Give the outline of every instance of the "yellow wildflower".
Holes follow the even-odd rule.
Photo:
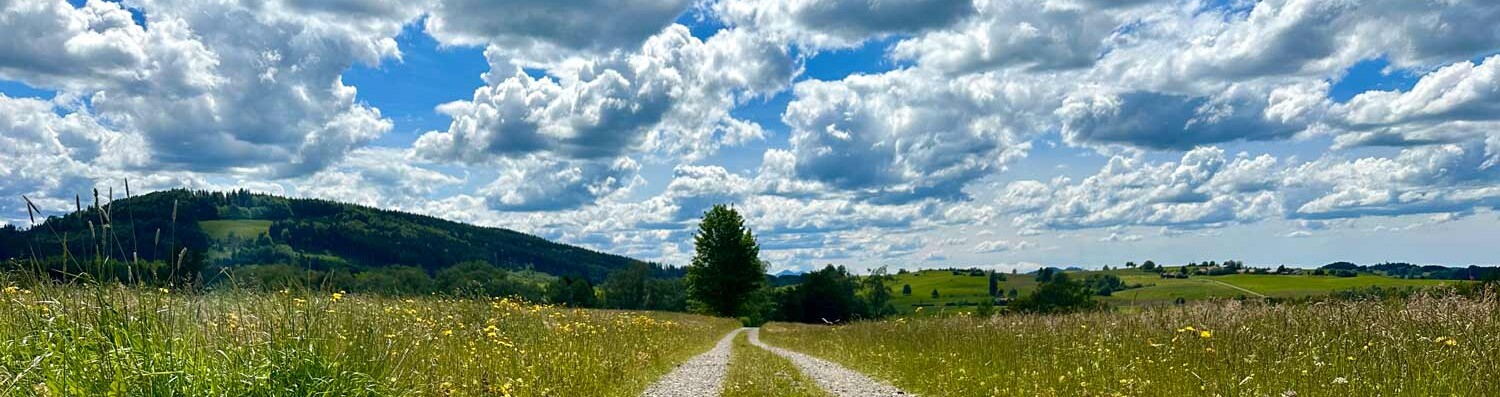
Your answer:
[[[1204,339],[1211,338],[1212,336],[1212,332],[1208,330],[1203,330],[1199,332],[1199,336]]]
[[[344,295],[344,294],[341,290],[340,292],[336,292],[331,294],[331,299],[336,302],[342,299]]]

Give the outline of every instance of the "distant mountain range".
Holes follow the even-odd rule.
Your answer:
[[[11,226],[0,228],[0,260],[18,258],[56,258],[64,255],[64,242],[75,259],[82,253],[108,252],[115,260],[135,256],[147,261],[173,262],[179,256],[203,269],[253,263],[294,263],[314,268],[348,268],[353,271],[390,265],[410,265],[434,271],[465,261],[485,261],[510,269],[528,268],[555,275],[574,275],[600,281],[610,272],[642,262],[634,259],[555,242],[509,229],[478,226],[427,216],[317,199],[294,199],[244,191],[226,192],[178,190],[158,192],[86,207],[81,199],[78,212],[36,220],[43,223],[25,231]]]

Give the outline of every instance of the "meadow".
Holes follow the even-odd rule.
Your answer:
[[[705,350],[739,323],[732,320],[674,313],[573,309],[494,298],[465,299],[434,296],[403,298],[295,291],[261,293],[224,291],[190,294],[168,289],[115,286],[60,286],[5,281],[0,302],[0,388],[7,395],[189,395],[284,396],[289,395],[536,396],[634,396],[677,363]]]
[[[1043,316],[1033,315],[917,317],[877,322],[858,322],[835,327],[774,323],[762,328],[762,339],[771,344],[808,353],[887,380],[912,393],[937,396],[1032,395],[1244,395],[1269,396],[1374,395],[1397,396],[1456,395],[1500,395],[1500,345],[1493,343],[1500,334],[1500,302],[1493,293],[1472,298],[1433,292],[1402,301],[1364,301],[1285,305],[1221,301],[1151,307],[1131,312],[1114,311]]]
[[[1404,279],[1363,272],[1356,277],[1296,275],[1266,275],[1240,274],[1217,276],[1194,276],[1184,279],[1160,278],[1158,274],[1134,269],[1113,269],[1105,271],[1071,271],[1066,273],[1078,281],[1095,273],[1117,275],[1126,285],[1139,284],[1143,287],[1118,291],[1109,297],[1097,297],[1113,306],[1127,307],[1170,304],[1181,298],[1189,301],[1221,298],[1231,299],[1241,297],[1256,298],[1256,294],[1284,298],[1324,296],[1340,290],[1369,287],[1426,287],[1460,283],[1452,280]],[[971,312],[976,304],[988,296],[988,277],[953,273],[947,270],[921,270],[895,275],[895,281],[887,283],[893,294],[892,305],[901,313],[929,315],[946,312]],[[1037,287],[1034,274],[1005,274],[1006,279],[999,284],[1003,293],[1015,288],[1022,297]],[[911,285],[912,295],[902,295],[903,285]],[[939,299],[930,298],[933,289],[939,290]]]
[[[208,236],[217,240],[226,240],[232,235],[240,239],[254,239],[262,235],[267,235],[273,222],[269,220],[211,220],[198,222],[199,227]]]

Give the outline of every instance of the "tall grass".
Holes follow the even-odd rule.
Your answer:
[[[888,380],[907,391],[934,396],[1043,395],[1156,395],[1303,396],[1342,395],[1427,396],[1431,395],[1500,396],[1500,306],[1493,292],[1476,297],[1423,294],[1404,301],[1331,302],[1306,305],[1272,305],[1219,302],[1147,309],[1134,313],[1104,312],[1054,316],[1015,315],[986,318],[966,316],[855,323],[836,327],[772,324],[762,329],[763,341],[806,352]]]
[[[736,336],[732,346],[731,362],[726,377],[722,397],[825,397],[830,396],[815,383],[804,375],[788,360],[766,350],[751,344],[748,339],[748,332],[743,332]]]
[[[637,394],[649,383],[676,363],[706,349],[736,324],[729,320],[680,314],[568,309],[503,299],[456,299],[437,297],[406,299],[289,291],[280,293],[216,292],[201,294],[103,284],[88,286],[19,285],[7,280],[0,311],[0,395],[189,395],[193,396],[386,395],[628,396]]]
[[[250,292],[231,282],[217,291],[203,291],[196,274],[179,273],[190,252],[174,243],[175,230],[153,232],[152,247],[170,246],[171,263],[140,261],[134,230],[115,230],[109,203],[100,201],[96,190],[94,205],[73,215],[87,218],[89,236],[82,236],[86,253],[69,250],[68,236],[35,221],[42,211],[26,199],[32,228],[42,227],[62,244],[61,257],[41,258],[33,246],[30,258],[8,264],[0,277],[0,396],[128,396],[389,396],[634,396],[675,364],[707,349],[739,323],[732,320],[673,313],[572,309],[503,298],[414,297],[409,299],[322,291],[310,285],[276,292]],[[175,202],[170,222],[177,223]],[[48,261],[60,261],[61,266],[43,265]]]

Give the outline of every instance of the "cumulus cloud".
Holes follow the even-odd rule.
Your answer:
[[[1081,91],[1071,94],[1056,111],[1062,122],[1062,134],[1071,144],[1112,143],[1155,149],[1190,149],[1199,145],[1242,140],[1270,140],[1287,138],[1307,128],[1311,121],[1307,116],[1318,112],[1319,100],[1306,101],[1307,95],[1297,95],[1295,86],[1265,95],[1257,89],[1239,85],[1230,85],[1225,91],[1209,96],[1192,96],[1144,91],[1120,92],[1095,92]],[[1311,106],[1297,103],[1287,101],[1311,102]]]
[[[525,64],[552,62],[571,55],[606,53],[615,50],[633,48],[665,28],[690,5],[688,0],[499,1],[483,0],[439,0],[434,2],[425,24],[426,32],[444,43],[458,45],[489,45],[499,52],[498,56]]]
[[[140,153],[128,151],[139,145],[139,138],[109,131],[86,114],[75,113],[61,116],[56,113],[51,103],[34,99],[12,98],[0,93],[0,197],[0,209],[8,220],[25,213],[24,206],[17,196],[26,195],[47,211],[71,208],[71,195],[82,193],[91,188],[95,165],[127,166],[144,161]]]
[[[1025,241],[1012,241],[1000,239],[982,241],[976,244],[973,248],[973,252],[984,253],[989,253],[1004,252],[1008,251],[1026,249],[1034,246],[1036,244]]]
[[[213,73],[220,63],[217,55],[200,43],[183,20],[172,18],[155,19],[149,30],[134,21],[130,12],[117,3],[94,0],[76,8],[62,0],[48,1],[10,1],[0,5],[0,29],[17,39],[0,41],[0,77],[25,82],[33,86],[75,90],[112,89],[134,91],[159,91],[172,94],[187,95],[213,88],[222,81]]]
[[[836,82],[806,81],[795,86],[796,99],[789,104],[782,120],[793,129],[790,139],[796,162],[795,173],[799,177],[858,192],[878,201],[899,202],[932,197],[956,199],[965,197],[962,188],[967,182],[1003,169],[1004,165],[1024,156],[1029,147],[1027,137],[1033,130],[1026,115],[1050,93],[1024,82],[984,74],[949,80],[911,68],[877,75],[856,75]]]
[[[85,100],[94,116],[112,128],[142,137],[153,158],[150,167],[175,170],[257,172],[273,176],[295,176],[317,171],[389,130],[392,124],[375,109],[356,101],[356,88],[342,84],[341,73],[355,62],[374,64],[399,55],[394,38],[404,22],[417,16],[420,8],[363,5],[371,10],[328,19],[329,12],[348,11],[345,3],[269,2],[250,5],[227,1],[148,0],[134,3],[151,23],[142,26],[119,3],[92,1],[77,9],[63,2],[8,2],[0,12],[0,23],[9,32],[38,40],[13,40],[0,50],[0,76],[20,80],[34,86],[61,90],[69,97]]]
[[[909,0],[905,1],[853,0],[724,0],[711,4],[712,11],[729,25],[747,27],[767,34],[783,42],[789,42],[813,49],[841,48],[855,46],[867,40],[897,34],[909,34],[953,24],[974,11],[974,6],[970,0]]]
[[[1122,81],[1133,81],[1166,86],[1211,84],[1228,79],[1240,80],[1289,75],[1330,76],[1359,61],[1386,55],[1399,68],[1417,68],[1469,58],[1492,50],[1500,32],[1490,21],[1500,12],[1500,5],[1484,0],[1462,0],[1439,2],[1416,2],[1397,0],[1362,1],[1268,0],[1257,2],[1245,12],[1233,7],[1214,7],[1204,2],[1185,2],[1141,16],[1100,61],[1102,70]]]
[[[438,109],[454,119],[448,130],[425,133],[414,145],[413,151],[424,158],[446,161],[482,162],[501,157],[544,152],[567,158],[593,159],[615,157],[639,150],[702,157],[724,144],[736,144],[759,137],[760,129],[730,117],[729,108],[745,99],[778,91],[788,83],[794,70],[784,49],[740,31],[725,31],[705,41],[694,38],[684,26],[674,25],[646,41],[638,52],[578,60],[548,71],[548,76],[533,77],[515,68],[511,77],[503,77],[499,68],[486,75],[489,84],[476,90],[472,100],[452,102]],[[492,67],[505,68],[492,55]]]
[[[1032,0],[983,0],[974,2],[978,10],[977,15],[952,28],[901,41],[895,47],[892,54],[896,58],[914,60],[923,65],[951,72],[958,72],[1016,66],[1037,69],[1077,68],[1091,65],[1103,50],[1107,40],[1122,23],[1126,23],[1129,14],[1102,8],[1095,4]]]
[[[1264,219],[1278,214],[1277,176],[1278,160],[1268,155],[1253,157],[1243,154],[1232,157],[1226,156],[1222,148],[1204,147],[1189,151],[1177,162],[1149,163],[1138,157],[1115,156],[1096,174],[1076,183],[1066,178],[1059,178],[1047,183],[1024,181],[1010,183],[998,200],[998,207],[1014,214],[1014,223],[1019,227],[1049,229],[1072,229],[1126,226],[1164,226],[1186,228],[1218,227]]]
[[[1110,234],[1100,239],[1101,242],[1132,242],[1141,240],[1142,236],[1134,234],[1115,232],[1111,232]]]
[[[302,179],[294,181],[297,195],[335,200],[385,208],[415,209],[442,189],[460,184],[461,179],[416,163],[405,157],[402,150],[389,148],[361,148],[352,152],[340,163]]]
[[[1500,207],[1500,167],[1495,167],[1500,154],[1477,143],[1422,146],[1404,149],[1395,157],[1372,157],[1344,160],[1328,157],[1301,165],[1290,171],[1284,183],[1287,197],[1286,207],[1288,218],[1319,219],[1434,213],[1462,212],[1477,207]]]
[[[0,42],[0,79],[57,94],[49,100],[0,96],[0,195],[26,194],[50,210],[70,207],[68,195],[127,177],[135,189],[233,187],[350,201],[537,233],[542,236],[649,259],[685,262],[694,221],[712,204],[731,203],[749,218],[778,267],[838,260],[877,264],[924,259],[934,247],[956,247],[962,256],[1024,250],[1035,243],[952,231],[971,224],[1027,237],[1054,230],[1104,228],[1103,242],[1139,241],[1131,227],[1160,227],[1164,236],[1280,218],[1295,225],[1287,237],[1348,226],[1358,217],[1427,214],[1435,222],[1462,218],[1500,203],[1500,80],[1500,4],[1483,0],[1408,1],[926,0],[651,0],[546,2],[233,0],[29,1],[0,1],[0,30],[22,39]],[[340,78],[354,65],[378,66],[404,58],[397,37],[415,24],[442,46],[483,46],[490,69],[480,86],[435,110],[453,121],[404,148],[398,135],[369,146],[404,122],[364,102],[357,89]],[[893,44],[874,49],[898,69],[880,72],[859,68],[837,81],[798,79],[825,51],[860,47],[874,40]],[[1419,79],[1411,89],[1358,92],[1342,104],[1329,94],[1362,84],[1344,77],[1359,62],[1378,58]],[[1050,168],[1020,163],[1032,153],[1045,160],[1100,153],[1112,157],[1100,170],[1077,179],[1044,177]],[[750,102],[776,97],[792,88],[778,126]],[[704,13],[693,28],[676,24],[685,11]],[[10,220],[25,211],[0,199],[0,212]],[[1013,180],[1007,170],[1018,166],[1033,180]]]
[[[640,178],[636,174],[639,170],[639,164],[626,157],[602,160],[573,160],[549,158],[540,156],[528,156],[516,159],[507,158],[499,160],[500,176],[480,191],[487,196],[491,207],[502,210],[539,211],[572,208],[591,203],[602,197],[620,192],[640,183]]]
[[[1477,65],[1468,61],[1452,64],[1426,74],[1409,91],[1368,91],[1358,94],[1346,103],[1335,106],[1329,111],[1334,115],[1334,123],[1350,131],[1338,137],[1339,147],[1360,146],[1401,146],[1456,142],[1481,139],[1496,129],[1500,116],[1500,56],[1490,56]]]

